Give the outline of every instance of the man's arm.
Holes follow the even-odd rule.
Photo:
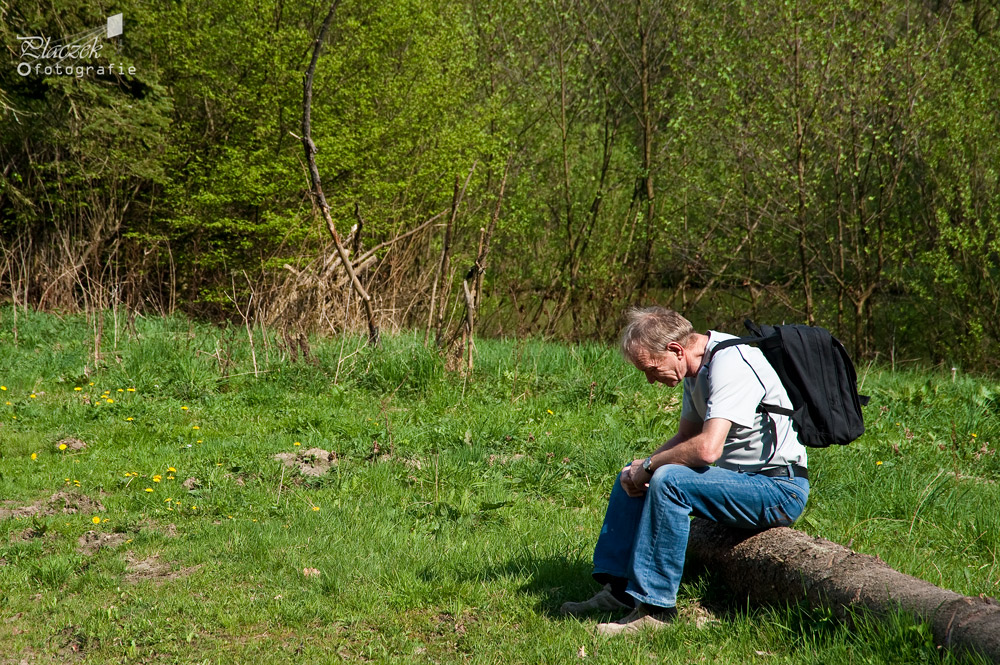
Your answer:
[[[722,454],[726,438],[732,426],[731,421],[720,418],[711,418],[703,424],[681,419],[678,433],[659,448],[651,457],[650,472],[666,464],[679,464],[695,468],[707,466],[715,462]],[[637,459],[624,469],[621,478],[622,487],[629,496],[636,497],[643,495],[646,491],[651,475],[642,468],[643,459]]]

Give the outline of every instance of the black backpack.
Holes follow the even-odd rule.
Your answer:
[[[826,447],[832,444],[846,445],[864,434],[864,425],[861,407],[869,402],[869,396],[858,395],[856,371],[843,345],[824,328],[798,324],[773,326],[759,326],[747,319],[744,324],[753,336],[722,341],[713,348],[712,355],[725,348],[740,344],[756,344],[775,370],[793,405],[792,410],[774,405],[760,404],[762,410],[791,417],[801,443],[813,447]]]

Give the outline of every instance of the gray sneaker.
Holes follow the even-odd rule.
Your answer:
[[[676,615],[676,611],[673,607],[663,610],[640,603],[630,614],[614,622],[597,624],[596,631],[598,635],[611,636],[619,634],[627,634],[645,631],[658,630],[671,624]],[[649,609],[656,609],[658,614],[651,614]]]
[[[588,600],[580,602],[566,602],[560,608],[560,613],[564,615],[578,615],[596,612],[608,612],[631,608],[613,596],[609,583]]]

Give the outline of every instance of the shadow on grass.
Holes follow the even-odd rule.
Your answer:
[[[558,610],[563,602],[588,597],[600,589],[591,577],[591,565],[589,561],[568,558],[563,556],[540,556],[524,553],[496,565],[472,569],[466,568],[450,571],[448,575],[459,582],[478,583],[500,582],[521,593],[535,599],[534,610],[540,614],[552,617],[561,617]],[[418,574],[426,582],[438,582],[439,573],[431,566]]]
[[[564,602],[585,600],[600,590],[600,586],[592,577],[592,565],[589,560],[559,556],[539,556],[528,553],[523,553],[495,566],[449,571],[448,576],[458,582],[477,583],[500,582],[535,600],[533,610],[540,614],[552,618],[565,618],[558,610]],[[699,566],[692,566],[691,570],[686,569],[679,597],[679,605],[697,605],[718,619],[733,619],[753,612],[745,599],[735,598],[719,577]],[[425,581],[438,584],[440,573],[431,566],[418,574]]]

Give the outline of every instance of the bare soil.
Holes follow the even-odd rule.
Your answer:
[[[157,583],[169,582],[186,577],[201,568],[201,564],[185,568],[174,569],[172,563],[161,559],[157,554],[140,560],[132,552],[128,552],[126,558],[128,562],[125,580],[130,583],[134,584],[146,581]]]
[[[312,448],[296,453],[282,453],[275,455],[274,459],[281,461],[286,467],[298,469],[302,475],[317,477],[322,476],[329,472],[330,468],[336,465],[338,461],[335,453],[318,448]]]
[[[94,513],[106,511],[100,501],[79,493],[63,491],[52,495],[46,499],[40,499],[26,506],[17,506],[15,502],[6,501],[0,508],[0,519],[13,517],[50,516],[58,514]]]
[[[89,556],[96,554],[99,550],[104,548],[111,549],[125,542],[128,538],[127,534],[117,533],[104,533],[91,530],[85,533],[78,538],[76,552]]]
[[[77,438],[70,437],[62,439],[55,444],[56,449],[60,449],[60,446],[65,445],[67,450],[76,451],[84,450],[87,446],[85,442]]]

